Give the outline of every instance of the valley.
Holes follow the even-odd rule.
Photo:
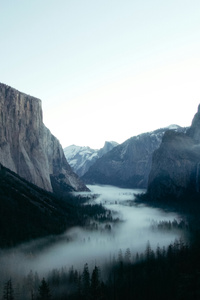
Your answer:
[[[176,213],[159,209],[149,207],[145,205],[135,203],[135,195],[144,192],[144,190],[134,189],[124,189],[112,186],[103,186],[97,185],[88,187],[92,192],[72,192],[77,197],[90,197],[89,203],[93,205],[97,204],[102,206],[112,215],[112,219],[103,221],[91,217],[90,226],[80,227],[76,226],[69,229],[63,234],[55,236],[50,236],[39,240],[35,239],[29,243],[25,243],[8,250],[2,250],[0,255],[1,275],[3,282],[8,278],[13,278],[13,283],[18,283],[21,287],[22,278],[32,272],[33,274],[37,273],[40,280],[44,277],[46,278],[53,270],[69,270],[73,268],[81,271],[86,263],[91,271],[97,265],[102,271],[102,279],[106,280],[107,276],[104,267],[108,261],[118,260],[119,252],[124,256],[127,251],[130,251],[130,261],[136,260],[136,255],[140,255],[146,251],[147,245],[154,251],[159,247],[160,249],[167,248],[171,244],[181,239],[183,243],[188,243],[187,228],[177,226],[182,220],[182,216]],[[168,228],[166,224],[177,224],[174,227]],[[163,224],[159,229],[159,224]]]
[[[176,294],[175,299],[182,300],[180,291],[174,287],[184,285],[183,271],[187,276],[189,285],[200,268],[200,261],[197,251],[200,239],[199,210],[199,181],[200,107],[195,115],[191,127],[183,128],[177,125],[173,125],[135,136],[118,145],[114,142],[106,142],[103,148],[96,150],[86,147],[71,146],[64,152],[59,142],[44,125],[40,100],[20,92],[4,84],[0,84],[0,101],[1,107],[0,132],[0,279],[0,294],[6,299],[50,299],[50,290],[52,299],[59,300],[68,298],[73,300],[102,299],[108,300],[124,299],[123,293],[127,294],[127,299],[134,297],[142,300],[148,298],[148,290],[155,294],[154,298],[160,299],[167,282],[170,282],[170,294],[166,293],[164,299],[170,300],[172,293]],[[43,287],[46,287],[46,297],[40,298]],[[160,286],[154,288],[153,280],[160,281]],[[148,289],[144,292],[142,286],[143,281]],[[198,292],[198,285],[193,289]],[[192,260],[192,271],[189,267]],[[66,160],[67,155],[71,164]],[[178,278],[177,283],[174,276]]]

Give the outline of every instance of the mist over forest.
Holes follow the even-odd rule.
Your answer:
[[[172,129],[162,133],[163,139],[159,138],[160,146],[153,141],[158,141],[157,133],[145,133],[148,143],[142,143],[139,148],[137,142],[141,138],[129,139],[135,145],[126,144],[116,146],[114,153],[119,153],[116,157],[108,156],[114,169],[120,164],[124,178],[135,179],[130,188],[102,185],[87,185],[73,171],[66,159],[60,143],[43,124],[40,100],[19,92],[4,84],[0,84],[2,107],[1,131],[3,143],[0,148],[0,213],[0,296],[7,300],[20,299],[54,299],[112,299],[149,299],[149,295],[154,299],[197,299],[200,294],[199,281],[200,268],[199,247],[200,236],[199,215],[199,156],[198,147],[192,147],[199,143],[200,106],[194,118],[191,127],[180,132]],[[143,175],[146,168],[149,173],[147,190],[139,190]],[[143,151],[141,156],[133,155],[133,148],[139,154]],[[126,162],[127,168],[122,165],[126,156]],[[151,170],[147,168],[152,161]],[[34,137],[28,133],[33,132]]]
[[[41,0],[43,1],[1,1],[0,8],[1,31],[0,134],[0,300],[200,300],[200,114],[199,93],[200,71],[200,1],[157,1],[105,1],[62,0],[58,1]]]
[[[106,209],[108,218],[102,221],[100,217],[97,219],[91,216],[87,226],[70,228],[65,233],[58,236],[52,236],[32,241],[7,250],[1,250],[0,259],[1,270],[0,268],[2,295],[5,291],[5,287],[4,283],[12,279],[13,291],[18,286],[20,291],[19,294],[22,293],[22,286],[25,286],[23,299],[30,299],[30,291],[24,278],[32,277],[32,284],[36,281],[33,295],[37,296],[39,287],[44,277],[50,284],[52,275],[56,273],[63,285],[65,281],[62,276],[68,278],[70,271],[75,270],[79,276],[86,266],[91,274],[97,266],[100,273],[101,269],[101,278],[102,282],[108,281],[109,268],[121,260],[129,261],[131,263],[144,259],[146,251],[154,253],[160,249],[163,251],[175,243],[177,245],[189,243],[187,224],[184,219],[183,215],[173,212],[151,207],[135,202],[136,195],[145,191],[143,190],[124,189],[110,186],[88,186],[91,192],[73,193],[77,199],[87,199],[89,204],[102,206]],[[57,292],[53,292],[53,299],[59,299]],[[65,285],[64,291],[67,292],[68,281]],[[61,287],[57,287],[60,294]],[[85,201],[83,205],[88,205]]]

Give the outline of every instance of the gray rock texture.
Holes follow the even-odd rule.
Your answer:
[[[165,132],[169,128],[163,128],[152,132],[144,133],[129,139],[123,143],[117,146],[110,151],[99,159],[91,166],[86,174],[82,177],[83,181],[89,184],[108,184],[117,186],[121,187],[132,188],[147,188],[148,178],[151,169],[152,157],[153,152],[159,147],[163,136]],[[173,125],[174,130],[184,130],[176,125]]]
[[[20,92],[4,84],[0,83],[0,163],[16,173],[30,182],[48,191],[53,191],[52,184],[52,179],[56,178],[57,183],[60,181],[66,188],[74,190],[86,190],[87,188],[73,171],[67,162],[63,151],[58,139],[53,136],[43,123],[42,107],[41,100]]]
[[[98,159],[118,145],[116,142],[111,141],[106,141],[103,148],[99,149],[93,149],[89,147],[84,147],[73,145],[64,148],[64,153],[68,162],[72,168],[74,172],[80,176],[83,176],[88,170],[97,160]]]
[[[160,199],[168,197],[168,198],[173,197],[180,198],[190,194],[199,193],[200,189],[200,108],[199,106],[198,111],[194,117],[192,124],[185,133],[180,133],[171,131],[167,131],[164,136],[161,145],[153,154],[152,167],[149,177],[147,194],[153,199]]]

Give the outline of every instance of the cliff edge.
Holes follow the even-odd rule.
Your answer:
[[[0,83],[0,163],[12,171],[13,171],[30,182],[48,191],[55,192],[61,191],[60,186],[66,191],[74,190],[79,191],[87,190],[87,188],[75,173],[73,172],[66,159],[62,148],[57,138],[53,136],[43,123],[42,105],[41,100],[20,92],[4,84]]]
[[[153,154],[152,165],[151,171],[149,177],[147,194],[149,195],[151,199],[158,200],[169,198],[168,200],[176,198],[177,199],[182,199],[191,196],[199,195],[200,191],[200,107],[199,105],[198,110],[193,119],[192,124],[185,133],[180,133],[172,131],[167,131],[163,137],[161,145]]]

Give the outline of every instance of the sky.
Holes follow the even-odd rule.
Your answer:
[[[166,1],[154,0],[24,0],[0,0],[0,81],[19,90],[42,100],[43,114],[44,123],[59,140],[64,148],[70,145],[89,146],[96,149],[103,147],[105,141],[114,141],[121,143],[133,136],[173,124],[177,124],[181,126],[189,126],[200,102],[200,0],[170,0]]]

